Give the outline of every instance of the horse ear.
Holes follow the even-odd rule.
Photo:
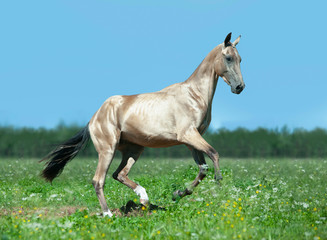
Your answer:
[[[232,33],[230,32],[226,37],[224,41],[224,46],[226,47],[231,44],[230,43]]]
[[[233,43],[234,47],[235,46],[239,43],[241,36],[241,34]]]

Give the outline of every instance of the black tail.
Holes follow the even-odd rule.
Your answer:
[[[64,168],[67,163],[75,157],[82,148],[88,141],[90,138],[89,130],[88,125],[70,139],[63,143],[59,145],[51,152],[44,158],[40,161],[47,161],[46,166],[42,172],[41,176],[45,178],[48,181],[52,182],[54,178],[60,175]]]

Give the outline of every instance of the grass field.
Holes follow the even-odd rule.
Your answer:
[[[167,159],[150,160],[141,158],[130,173],[130,177],[147,189],[151,203],[166,209],[163,210],[136,209],[126,215],[120,213],[119,208],[126,205],[129,200],[139,202],[134,192],[111,178],[112,173],[118,165],[119,161],[115,160],[109,171],[105,188],[105,193],[110,209],[119,215],[110,219],[99,216],[101,210],[91,182],[97,163],[96,159],[77,159],[67,165],[61,176],[54,180],[53,185],[45,182],[38,176],[43,166],[34,159],[4,159],[0,160],[0,239],[327,239],[327,160],[319,159],[292,160],[288,159],[247,159],[241,160],[221,159],[223,178],[222,184],[219,188],[213,179],[212,164],[208,175],[195,190],[193,194],[175,202],[171,201],[172,192],[177,189],[182,189],[196,177],[198,170],[192,159],[179,160]]]

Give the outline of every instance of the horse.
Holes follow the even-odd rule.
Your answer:
[[[231,87],[232,93],[240,94],[245,86],[240,68],[241,58],[236,48],[240,40],[240,35],[232,44],[231,39],[231,33],[229,33],[223,42],[214,48],[204,59],[188,79],[183,82],[173,84],[157,92],[134,95],[119,95],[108,98],[93,116],[87,125],[83,129],[70,139],[59,145],[40,161],[47,161],[41,174],[46,180],[51,182],[60,174],[67,163],[74,158],[87,142],[91,139],[98,154],[98,164],[92,182],[104,216],[113,217],[112,213],[108,207],[103,191],[107,172],[113,159],[116,149],[122,153],[122,159],[118,168],[113,174],[113,178],[130,188],[139,196],[141,204],[145,205],[149,204],[149,199],[145,188],[128,178],[128,174],[132,167],[139,158],[145,147],[156,148],[167,147],[184,144],[191,150],[193,158],[199,169],[199,173],[191,185],[182,190],[178,190],[173,193],[173,200],[192,194],[194,189],[206,175],[208,170],[204,155],[205,154],[212,160],[215,172],[215,178],[218,184],[222,178],[219,165],[219,156],[217,151],[205,141],[202,136],[209,126],[211,119],[212,102],[219,76]]]

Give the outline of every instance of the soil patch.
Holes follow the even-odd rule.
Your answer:
[[[63,206],[56,209],[48,208],[44,207],[38,208],[31,208],[17,207],[9,209],[0,209],[0,216],[6,216],[11,215],[20,217],[24,218],[34,216],[36,215],[40,217],[62,217],[69,216],[73,214],[78,211],[83,211],[87,209],[86,207],[67,206]],[[165,211],[167,209],[151,204],[146,206],[142,205],[144,204],[136,203],[130,199],[125,205],[119,208],[112,209],[113,214],[119,217],[141,216],[150,215],[157,210],[161,210]],[[97,215],[101,216],[101,214],[99,213],[90,212],[89,214],[90,216]]]
[[[113,212],[116,216],[128,216],[126,217],[133,216],[138,216],[151,215],[154,211],[161,210],[165,211],[166,209],[162,207],[160,207],[156,205],[150,204],[146,206],[142,205],[144,204],[136,203],[131,200],[129,200],[126,205],[125,205],[118,209],[114,209]]]

